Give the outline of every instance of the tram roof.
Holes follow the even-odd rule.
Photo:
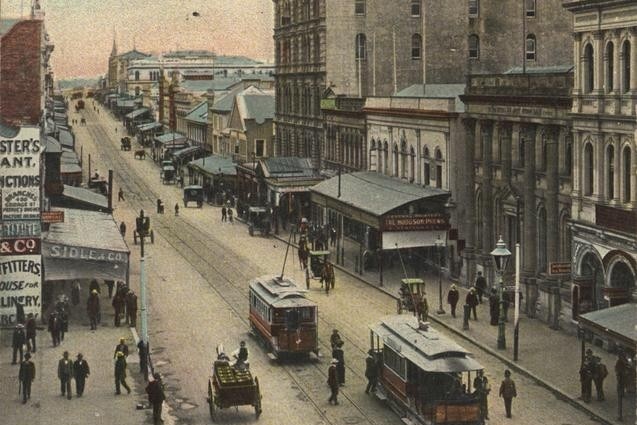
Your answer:
[[[310,307],[317,305],[305,297],[306,290],[300,289],[292,279],[288,278],[279,279],[278,276],[267,275],[253,279],[250,283],[250,289],[259,295],[264,301],[273,306],[279,308]]]
[[[482,370],[483,366],[471,357],[471,353],[452,340],[428,326],[420,328],[417,317],[410,315],[392,315],[381,318],[380,322],[371,327],[372,331],[381,338],[384,344],[392,349],[426,372],[452,373],[469,371]]]

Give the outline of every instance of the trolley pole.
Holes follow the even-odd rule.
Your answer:
[[[140,249],[141,253],[140,262],[140,287],[141,309],[140,319],[141,323],[141,341],[144,349],[140,361],[142,370],[146,371],[147,369],[149,352],[148,329],[147,302],[147,296],[145,276],[145,266],[144,243],[145,235],[144,221],[149,219],[144,217],[144,211],[142,209],[137,220],[137,230],[140,237]]]

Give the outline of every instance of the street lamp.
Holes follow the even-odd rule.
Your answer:
[[[512,252],[507,249],[501,235],[495,247],[495,249],[490,253],[493,259],[496,271],[499,276],[499,298],[500,306],[498,327],[497,349],[506,349],[504,306],[504,290],[503,275]]]
[[[438,236],[434,243],[435,244],[438,256],[439,279],[439,307],[436,314],[446,314],[443,308],[442,293],[442,286],[441,277],[442,273],[441,268],[441,263],[442,251],[446,243],[441,239],[439,235]]]

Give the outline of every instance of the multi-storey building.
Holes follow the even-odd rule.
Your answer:
[[[150,55],[145,53],[140,52],[135,49],[122,54],[118,54],[116,40],[114,39],[108,62],[108,87],[111,92],[126,93],[128,92],[128,86],[127,82],[128,78],[128,67],[131,62],[137,60],[150,57]]]
[[[575,75],[572,112],[573,125],[573,175],[571,221],[572,243],[572,263],[574,279],[573,298],[580,311],[602,308],[635,299],[637,268],[637,153],[635,107],[637,100],[637,6],[633,0],[563,0],[564,7],[573,14]]]

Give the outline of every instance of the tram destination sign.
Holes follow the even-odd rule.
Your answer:
[[[449,229],[449,223],[447,218],[444,214],[434,213],[429,214],[394,215],[383,217],[382,228],[383,231],[411,231],[434,230],[445,230]]]

